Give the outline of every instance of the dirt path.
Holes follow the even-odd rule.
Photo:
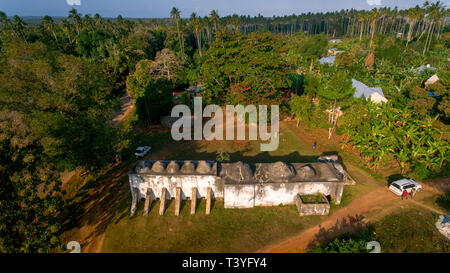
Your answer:
[[[306,252],[309,248],[313,247],[317,244],[323,244],[342,234],[355,231],[364,226],[368,221],[377,219],[398,208],[411,203],[418,206],[425,208],[439,214],[445,214],[444,212],[424,204],[416,200],[411,200],[403,201],[397,196],[393,194],[384,187],[379,188],[367,194],[356,199],[347,206],[337,210],[328,218],[319,225],[309,228],[292,237],[277,243],[269,245],[256,252],[269,253],[291,253]],[[370,217],[366,218],[363,215],[373,212]]]
[[[374,210],[380,209],[387,203],[391,203],[398,202],[399,198],[394,195],[383,187],[382,187],[354,200],[351,204],[336,211],[328,218],[319,225],[306,229],[297,235],[281,242],[270,245],[258,251],[259,252],[304,252],[315,243],[322,243],[328,239],[333,238],[340,234],[353,231],[361,227],[363,222],[361,221],[364,214]]]
[[[109,175],[97,181],[95,186],[87,191],[83,191],[77,194],[84,196],[80,202],[81,210],[76,213],[77,217],[73,219],[77,224],[69,231],[63,235],[63,242],[78,241],[81,246],[81,252],[86,253],[99,253],[101,252],[106,230],[109,224],[115,215],[114,213],[122,203],[127,203],[123,200],[130,199],[129,191],[128,176],[128,172],[134,164],[134,162],[127,164],[123,163],[119,166],[111,170]],[[167,158],[170,153],[169,147],[165,147],[158,152],[149,154],[145,159],[153,159]],[[90,188],[90,185],[83,185],[82,188],[86,187]]]
[[[133,109],[134,105],[133,99],[127,94],[126,94],[120,98],[121,110],[117,113],[115,115],[113,119],[112,120],[112,124],[115,126],[121,123],[124,119],[130,112]]]

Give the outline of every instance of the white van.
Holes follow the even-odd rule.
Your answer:
[[[409,193],[414,188],[418,193],[422,188],[422,186],[417,182],[412,179],[409,179],[406,178],[402,179],[392,182],[390,186],[389,185],[389,190],[396,194],[397,195],[401,196],[403,191],[404,190],[405,190]]]

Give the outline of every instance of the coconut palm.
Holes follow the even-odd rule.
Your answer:
[[[197,45],[199,50],[199,54],[201,58],[202,56],[202,39],[201,34],[202,24],[201,19],[197,16],[196,12],[192,13],[190,17],[190,21],[194,34],[194,35],[196,38]]]
[[[170,13],[171,18],[175,21],[177,29],[178,37],[181,52],[181,56],[183,60],[184,58],[184,40],[181,34],[180,29],[180,11],[175,7],[173,7]]]
[[[218,28],[218,23],[220,19],[219,14],[218,16],[218,11],[214,10],[212,10],[210,14],[209,21],[210,19],[210,22],[214,24],[214,30],[217,36]]]
[[[371,35],[370,46],[368,47],[372,47],[374,34],[375,30],[376,22],[379,16],[379,13],[377,9],[375,8],[371,10],[369,15],[370,19]]]

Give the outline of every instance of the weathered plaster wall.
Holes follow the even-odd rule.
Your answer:
[[[224,208],[251,208],[255,206],[255,184],[224,184]]]
[[[192,198],[192,188],[197,188],[197,198],[206,198],[207,194],[207,188],[212,187],[212,198],[223,198],[223,187],[220,183],[216,183],[216,176],[210,175],[160,175],[130,174],[130,187],[139,189],[139,198],[146,198],[147,188],[151,188],[152,199],[161,197],[162,189],[167,188],[167,199],[175,198],[176,194],[176,188],[181,187],[181,197],[184,201],[187,198]]]
[[[325,195],[331,195],[337,204],[339,204],[341,200],[344,185],[343,182],[288,182],[284,183],[270,183],[248,184],[225,184],[224,200],[225,208],[234,208],[232,207],[242,208],[258,206],[275,206],[281,204],[294,204],[294,199],[297,194],[314,194],[321,193]]]
[[[163,188],[167,188],[166,199],[175,198],[177,186],[181,188],[181,199],[192,198],[192,189],[197,188],[197,198],[207,198],[207,188],[212,188],[212,198],[224,198],[224,208],[250,208],[256,206],[275,206],[281,204],[294,204],[296,194],[315,194],[320,193],[331,196],[338,205],[340,203],[343,191],[344,182],[331,163],[293,163],[289,165],[279,162],[273,164],[257,163],[252,167],[245,163],[222,164],[219,168],[217,163],[195,162],[186,161],[175,164],[161,161],[140,161],[129,174],[130,187],[133,201],[132,209],[140,198],[145,198],[149,188],[152,199],[161,197]],[[180,165],[189,168],[179,169]],[[164,162],[158,166],[158,162]]]

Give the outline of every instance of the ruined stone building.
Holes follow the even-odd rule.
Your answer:
[[[289,163],[280,162],[272,163],[256,163],[252,164],[243,162],[229,163],[220,163],[209,161],[164,161],[138,161],[135,166],[129,173],[129,180],[132,197],[132,204],[131,215],[135,212],[137,202],[144,197],[147,201],[145,210],[148,210],[148,201],[157,199],[166,200],[170,199],[183,200],[190,199],[194,201],[200,198],[214,199],[223,198],[225,208],[251,208],[255,206],[273,206],[281,204],[293,204],[296,194],[316,194],[321,193],[334,199],[336,205],[340,203],[346,178],[346,174],[342,166],[335,162]],[[164,207],[160,213],[164,213]]]

